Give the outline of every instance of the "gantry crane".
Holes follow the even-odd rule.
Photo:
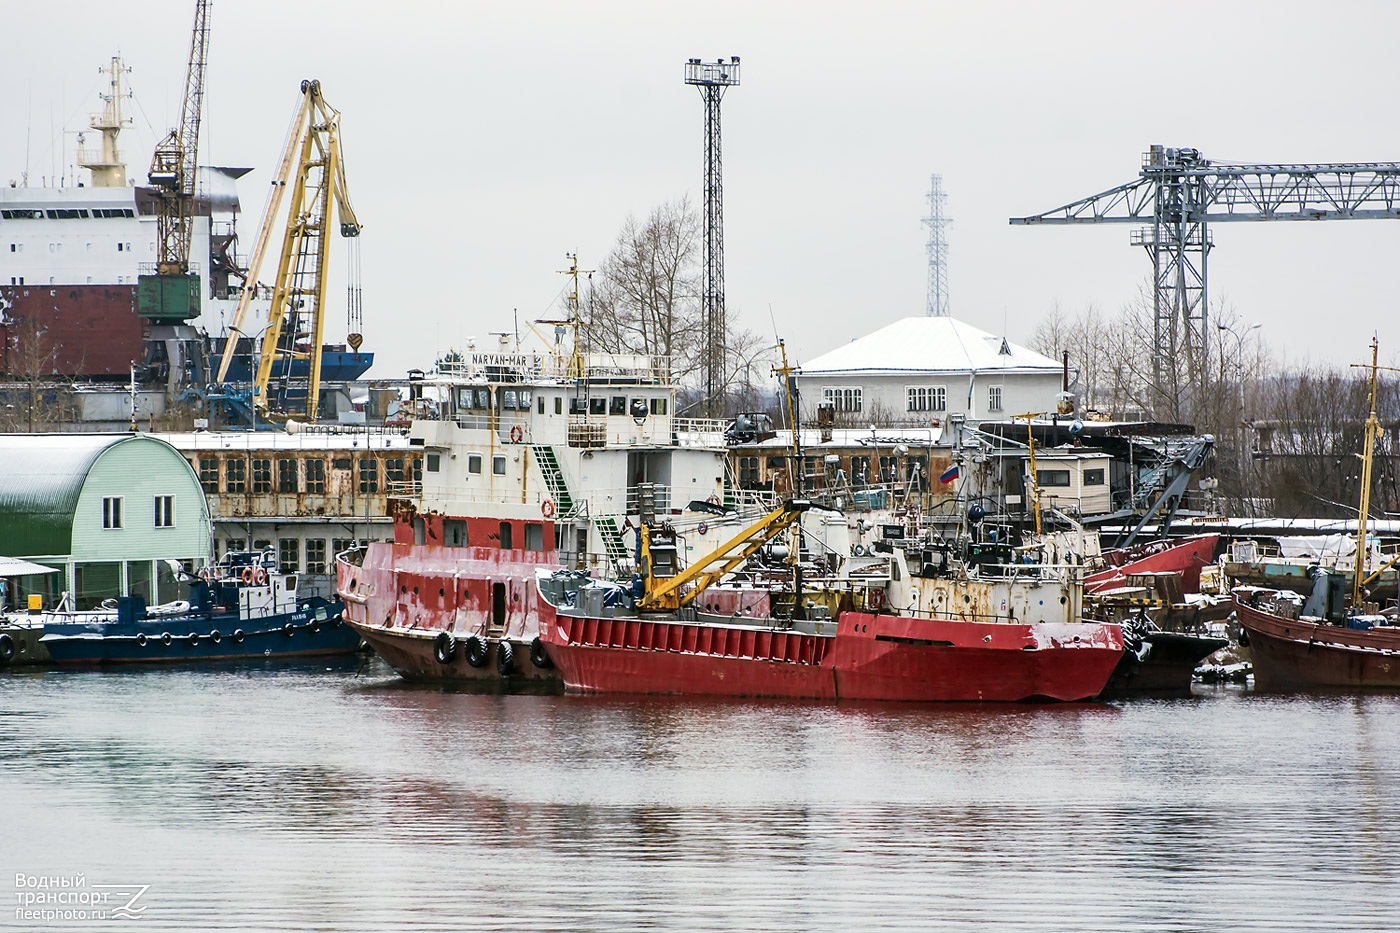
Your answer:
[[[1194,400],[1204,394],[1208,340],[1207,259],[1212,246],[1209,223],[1244,221],[1378,219],[1400,219],[1400,162],[1365,162],[1310,164],[1225,163],[1206,160],[1197,149],[1152,146],[1143,158],[1139,179],[1043,213],[1009,220],[1012,225],[1106,223],[1146,224],[1132,235],[1131,243],[1145,247],[1153,263],[1154,348],[1152,364],[1155,402],[1179,405],[1174,417],[1190,414]],[[1184,378],[1178,367],[1185,362]]]
[[[209,37],[208,20],[209,0],[197,0],[193,30],[188,58],[181,121],[155,147],[148,178],[156,196],[158,255],[154,274],[138,274],[137,306],[139,315],[159,323],[181,323],[200,314],[200,277],[190,272],[190,253],[196,189],[197,155]]]
[[[277,419],[301,414],[311,421],[317,417],[328,270],[329,234],[338,211],[340,236],[356,239],[362,230],[349,200],[340,144],[339,113],[324,101],[318,80],[302,81],[302,95],[264,217],[218,371],[217,382],[225,381],[253,300],[259,290],[258,273],[271,239],[271,232],[289,182],[293,188],[280,257],[252,389],[252,405],[265,416]],[[358,287],[353,280],[348,290],[351,334],[346,339],[353,349],[360,348]],[[352,260],[350,274],[357,274],[357,263]]]

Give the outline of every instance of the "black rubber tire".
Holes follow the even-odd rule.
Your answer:
[[[497,645],[496,665],[498,672],[501,676],[510,676],[514,668],[514,648],[509,642],[502,640]]]
[[[15,652],[15,647],[13,638],[8,634],[4,633],[0,633],[0,663],[8,663],[13,660]]]
[[[443,665],[449,665],[455,660],[457,645],[455,637],[448,632],[444,631],[438,634],[434,640],[434,654],[437,661]]]
[[[295,633],[295,627],[293,623],[289,622],[284,625],[282,630],[287,637],[293,637]]]
[[[210,631],[209,637],[212,643],[216,645],[220,643],[222,639],[221,633],[217,629]]]
[[[245,637],[243,630],[236,628],[232,634],[232,638],[235,644],[242,644]]]
[[[1250,644],[1248,631],[1241,627],[1239,634],[1238,641],[1239,646],[1243,648],[1248,648]]]
[[[142,648],[146,647],[148,640],[148,636],[144,633],[139,633],[135,638],[135,642],[138,647]]]
[[[197,647],[200,641],[200,636],[196,633],[189,633],[186,638],[187,644],[192,648]]]
[[[163,632],[160,638],[162,645],[169,647],[173,643],[173,638],[172,634],[168,632]]]
[[[477,668],[485,666],[489,656],[489,647],[486,642],[481,636],[473,634],[467,637],[465,644],[465,653],[466,659],[471,666]]]
[[[532,663],[536,668],[545,669],[552,667],[552,662],[541,639],[537,636],[531,641],[530,655],[530,659]]]

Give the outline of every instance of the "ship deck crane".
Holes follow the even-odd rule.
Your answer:
[[[1012,225],[1056,225],[1098,223],[1143,224],[1130,241],[1145,248],[1153,262],[1154,342],[1152,359],[1155,402],[1176,408],[1167,415],[1180,421],[1197,397],[1204,397],[1208,326],[1207,261],[1212,245],[1209,224],[1225,222],[1295,220],[1400,219],[1400,162],[1353,162],[1312,164],[1211,162],[1196,149],[1152,146],[1143,158],[1140,178],[1042,213],[1009,219]]]
[[[157,238],[158,255],[154,274],[138,274],[137,308],[140,316],[164,324],[183,322],[200,314],[200,281],[197,273],[191,273],[190,257],[197,174],[197,155],[209,37],[208,18],[209,0],[197,0],[187,66],[181,121],[155,147],[148,178],[156,196]]]
[[[317,417],[328,272],[329,234],[338,213],[340,236],[356,239],[362,230],[349,199],[340,142],[339,112],[326,103],[317,80],[304,80],[301,85],[302,94],[264,216],[217,375],[217,382],[225,381],[253,302],[259,291],[258,273],[272,240],[272,230],[285,193],[290,185],[291,195],[276,276],[271,287],[271,299],[252,389],[254,407],[266,417],[279,418],[300,414],[312,421]],[[346,339],[354,350],[360,347],[358,285],[353,280],[348,288],[351,332]],[[352,259],[350,274],[358,271]]]

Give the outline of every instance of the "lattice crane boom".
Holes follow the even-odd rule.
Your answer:
[[[1189,414],[1196,394],[1203,393],[1208,330],[1207,261],[1213,245],[1208,226],[1221,222],[1303,221],[1400,218],[1400,162],[1283,163],[1216,163],[1202,157],[1197,149],[1154,146],[1144,155],[1140,178],[1039,214],[1010,218],[1012,225],[1058,225],[1096,223],[1143,224],[1130,241],[1147,249],[1154,266],[1154,330],[1153,381],[1158,403],[1169,403],[1168,417],[1179,419]],[[1184,355],[1187,371],[1183,380],[1176,364]]]

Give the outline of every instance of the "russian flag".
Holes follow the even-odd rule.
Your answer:
[[[959,465],[955,463],[940,475],[940,482],[945,484],[955,481],[959,476]]]

